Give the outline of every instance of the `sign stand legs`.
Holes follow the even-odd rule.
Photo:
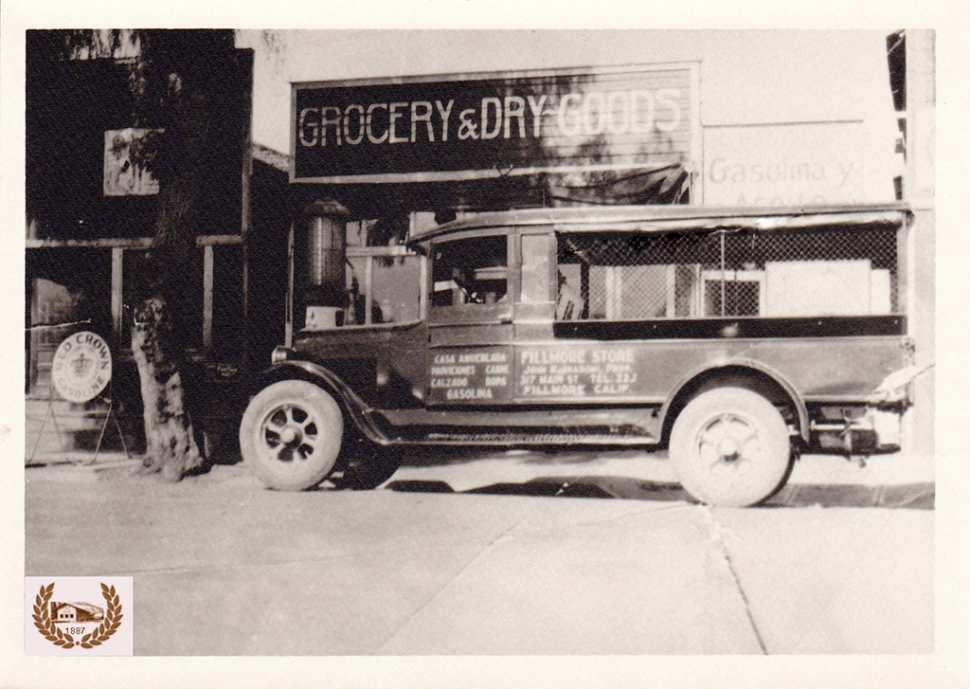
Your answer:
[[[56,419],[53,406],[53,396],[54,386],[52,380],[49,386],[48,404],[45,411],[45,415],[35,441],[32,451],[28,460],[29,464],[33,462],[35,456],[41,440],[43,436],[43,432],[46,426],[47,420],[49,417],[53,424],[62,452],[66,451]]]
[[[102,397],[102,401],[107,401],[108,405],[108,409],[99,435],[95,451],[94,456],[90,463],[93,464],[97,461],[98,454],[110,419],[114,419],[115,426],[117,431],[127,458],[131,460],[131,455],[128,449],[117,415],[113,410],[113,399],[109,388],[109,393],[108,397]]]
[[[97,461],[107,427],[114,412],[114,422],[127,457],[131,459],[117,415],[114,411],[111,389],[112,361],[110,349],[106,341],[95,332],[81,331],[70,335],[61,341],[54,354],[51,379],[52,383],[48,409],[53,414],[53,390],[56,389],[60,396],[67,401],[78,404],[85,404],[99,398],[109,405],[99,434],[93,458],[88,464],[92,464]]]

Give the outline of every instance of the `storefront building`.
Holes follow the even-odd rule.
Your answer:
[[[423,260],[403,246],[407,233],[463,215],[516,208],[598,204],[688,204],[710,206],[804,206],[909,201],[918,207],[914,247],[911,328],[922,365],[933,362],[932,157],[916,148],[932,128],[932,36],[911,35],[908,71],[921,74],[922,89],[911,88],[909,109],[896,98],[901,74],[890,75],[892,46],[907,35],[875,32],[417,31],[276,32],[270,50],[263,31],[238,31],[235,43],[253,64],[239,73],[238,101],[227,106],[230,144],[219,158],[227,182],[212,211],[211,230],[198,240],[198,275],[187,276],[187,297],[198,300],[195,357],[214,381],[267,363],[269,349],[303,327],[347,327],[414,320],[420,312]],[[105,99],[77,85],[85,81],[74,75],[72,97],[41,104],[47,86],[28,88],[28,116],[45,132],[71,108],[77,142],[56,142],[28,133],[28,160],[57,159],[61,180],[73,175],[70,190],[51,186],[28,207],[28,326],[87,320],[121,352],[128,346],[125,285],[137,272],[138,257],[150,246],[153,194],[151,182],[118,162],[140,132],[123,115],[90,105]],[[28,334],[28,395],[42,400],[49,394],[45,366],[60,333],[36,328]],[[913,437],[932,438],[932,372],[920,379]],[[61,66],[61,72],[113,68],[91,62]],[[901,123],[908,123],[911,145],[902,150]],[[28,179],[54,179],[49,172],[28,170]]]
[[[794,206],[897,201],[904,158],[896,151],[898,131],[884,35],[871,32],[512,32],[277,32],[273,55],[266,54],[262,33],[242,31],[236,41],[256,48],[254,136],[262,145],[290,152],[290,207],[294,252],[308,259],[294,264],[290,330],[304,326],[305,307],[320,300],[319,281],[322,229],[306,230],[325,202],[340,210],[333,222],[350,228],[335,243],[346,242],[348,263],[335,262],[335,282],[369,303],[354,321],[401,319],[400,271],[415,261],[399,255],[408,230],[479,211],[563,205],[679,203],[712,206]],[[285,102],[290,118],[279,117]]]
[[[156,105],[136,107],[131,87],[135,58],[32,60],[27,82],[27,214],[25,308],[28,454],[94,449],[110,398],[131,446],[139,446],[141,406],[137,373],[130,353],[131,305],[155,232],[159,184],[144,157],[150,141],[167,125]],[[185,321],[185,352],[196,386],[229,385],[242,374],[247,356],[246,315],[248,309],[247,238],[249,233],[250,135],[252,51],[243,49],[211,62],[204,99],[207,117],[218,123],[208,140],[206,180],[198,211],[199,231],[178,307]],[[59,343],[79,330],[93,332],[109,344],[114,356],[111,384],[99,397],[85,404],[68,404],[58,393],[51,377],[52,358]],[[107,446],[121,448],[114,425],[108,425]],[[42,31],[28,35],[28,53],[43,36]],[[36,436],[45,417],[43,438]]]
[[[284,55],[272,79],[291,81],[288,123],[258,103],[253,122],[256,139],[289,147],[294,256],[287,330],[334,325],[306,321],[317,305],[344,309],[350,326],[410,319],[418,307],[421,261],[400,246],[409,230],[479,211],[563,205],[680,203],[717,207],[793,207],[891,203],[903,200],[931,206],[932,190],[913,186],[915,136],[906,151],[907,116],[912,137],[915,110],[899,100],[907,81],[897,55],[906,48],[906,33],[850,32],[400,32],[280,33],[277,44]],[[909,259],[910,331],[917,342],[917,364],[927,367],[933,360],[932,214],[918,210]],[[907,438],[932,438],[932,369],[917,379],[917,409],[910,417]],[[284,102],[278,87],[262,81],[269,69],[258,61],[256,84],[268,101]],[[933,53],[919,34],[908,65],[912,72]],[[347,262],[325,257],[344,242]],[[891,287],[879,283],[873,303],[881,303]],[[328,297],[321,280],[350,295]],[[932,444],[905,449],[932,456]],[[924,98],[921,118],[931,121]]]

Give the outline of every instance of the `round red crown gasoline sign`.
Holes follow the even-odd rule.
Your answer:
[[[52,364],[52,377],[54,388],[66,400],[77,403],[89,401],[102,392],[110,381],[112,370],[110,349],[104,339],[95,333],[85,331],[73,334],[61,342],[55,353]]]

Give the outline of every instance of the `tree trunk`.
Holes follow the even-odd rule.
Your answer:
[[[187,331],[193,327],[197,294],[192,293],[197,238],[202,225],[211,226],[214,218],[205,215],[205,201],[225,191],[212,185],[221,177],[215,172],[221,152],[217,145],[223,122],[213,121],[209,92],[221,88],[218,75],[233,67],[233,35],[231,31],[162,31],[152,34],[144,50],[146,80],[162,98],[153,123],[164,132],[157,140],[152,170],[160,182],[154,236],[133,326],[132,347],[139,372],[147,448],[145,468],[175,481],[206,462],[194,438],[192,420],[186,403],[185,376],[178,370],[190,338]],[[199,393],[190,387],[188,395]]]
[[[165,345],[173,325],[167,312],[165,300],[159,295],[147,299],[135,309],[132,330],[132,352],[138,368],[144,411],[144,421],[146,440],[146,454],[143,464],[146,471],[152,473],[160,471],[163,477],[173,482],[180,480],[188,472],[203,465],[203,458],[195,441],[192,424],[183,402],[183,386],[176,359],[170,355],[171,347]]]
[[[192,261],[198,227],[197,217],[204,179],[201,170],[207,124],[203,95],[181,91],[181,79],[172,73],[168,79],[172,87],[165,125],[165,140],[160,156],[163,162],[153,243],[149,255],[142,295],[134,315],[132,333],[132,351],[138,367],[144,411],[146,446],[145,470],[149,472],[159,472],[170,481],[178,481],[188,472],[202,466],[204,459],[195,440],[192,422],[185,403],[184,379],[179,370],[185,348],[185,330],[190,321],[188,304],[194,295],[185,293],[185,283],[191,284]]]

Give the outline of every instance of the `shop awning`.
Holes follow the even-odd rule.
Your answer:
[[[596,170],[547,175],[545,182],[548,205],[557,206],[580,205],[661,205],[690,203],[690,174],[682,164],[676,163],[653,169]]]

